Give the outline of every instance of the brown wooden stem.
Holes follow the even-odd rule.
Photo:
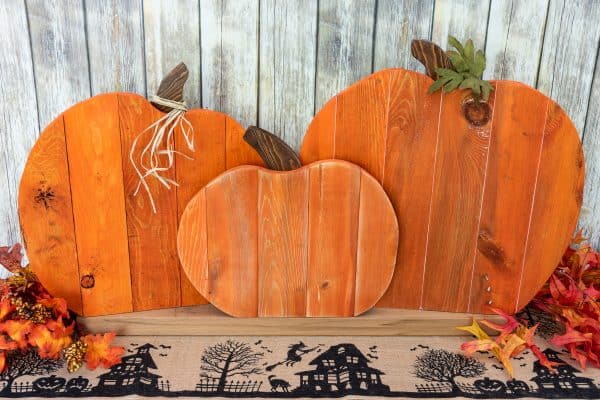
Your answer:
[[[268,169],[283,171],[287,171],[296,169],[301,167],[301,163],[295,151],[281,139],[273,134],[263,129],[253,126],[249,126],[246,131],[243,138],[248,144],[254,148],[263,160]]]
[[[438,80],[438,75],[435,68],[446,68],[451,69],[453,67],[449,57],[448,57],[443,49],[434,43],[426,40],[412,40],[411,45],[411,54],[420,62],[425,66],[426,74],[434,80]]]
[[[160,84],[156,94],[159,97],[170,100],[179,102],[183,102],[183,89],[189,75],[189,72],[187,67],[182,61],[168,73],[163,79]],[[172,108],[164,105],[152,103],[154,107],[163,112],[168,112],[172,110]]]

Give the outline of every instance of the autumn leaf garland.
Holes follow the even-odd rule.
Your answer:
[[[85,362],[87,368],[92,370],[101,365],[106,368],[119,363],[124,350],[122,347],[110,346],[116,334],[110,333],[99,335],[82,335],[75,321],[69,313],[65,299],[51,297],[29,267],[21,268],[20,246],[0,247],[0,264],[14,274],[8,278],[0,281],[0,373],[7,367],[6,363],[11,352],[26,353],[34,349],[42,359],[57,359],[64,357],[67,361],[67,367],[70,372],[76,371]]]

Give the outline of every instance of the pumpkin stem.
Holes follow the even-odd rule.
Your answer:
[[[411,45],[411,55],[425,66],[426,74],[434,80],[437,80],[439,77],[437,72],[437,68],[445,68],[452,69],[452,64],[450,59],[442,48],[430,41],[424,40],[412,40]]]
[[[157,91],[156,96],[165,99],[177,102],[183,102],[183,90],[185,83],[188,79],[189,73],[187,66],[181,61],[177,66],[172,69],[163,79],[160,84]],[[166,105],[152,103],[154,107],[165,113],[171,112],[172,108]]]
[[[249,126],[246,131],[243,138],[249,145],[255,149],[262,159],[267,167],[272,170],[283,171],[293,170],[301,167],[301,163],[295,151],[286,143],[281,139],[273,134],[263,129],[253,126]]]

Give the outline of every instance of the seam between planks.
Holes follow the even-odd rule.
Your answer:
[[[362,178],[363,172],[359,167],[358,174],[358,202],[356,210],[356,222],[357,220],[356,229],[356,236],[355,245],[356,247],[354,265],[354,292],[352,308],[352,317],[357,315],[356,309],[357,285],[358,270],[359,250],[359,241],[361,236],[360,225],[360,208],[361,204],[362,182]]]
[[[132,272],[131,267],[132,263],[129,239],[129,234],[128,230],[129,224],[129,217],[127,211],[127,194],[125,188],[125,169],[123,163],[127,161],[123,157],[123,136],[121,116],[121,95],[117,94],[117,111],[119,130],[119,142],[121,161],[121,182],[124,188],[123,197],[123,203],[125,218],[125,236],[127,239],[126,248],[127,246],[127,256],[129,271],[129,276],[130,280],[129,289],[131,296],[131,310],[136,311],[134,307],[133,285]]]
[[[479,233],[481,229],[481,220],[487,184],[489,161],[489,157],[492,141],[494,117],[496,105],[495,98],[496,100],[498,89],[502,85],[498,82],[494,91],[494,106],[492,109],[488,139],[485,165],[484,170],[483,182],[480,199],[480,209],[478,219],[477,228],[474,240],[473,260],[471,270],[471,275],[469,287],[467,308],[467,312],[471,312],[471,302],[473,295],[472,293],[475,268],[477,257],[477,246]],[[456,310],[458,313],[459,309]]]
[[[304,180],[305,188],[304,192],[305,198],[304,198],[306,205],[306,214],[304,226],[304,243],[306,243],[306,246],[304,246],[304,260],[303,264],[304,272],[303,270],[304,282],[304,316],[307,316],[308,304],[308,263],[310,240],[309,241],[310,223],[310,176],[312,168],[307,168],[304,175]]]
[[[68,185],[70,200],[71,198],[71,216],[73,224],[73,235],[75,247],[75,253],[77,261],[78,281],[77,283],[80,296],[81,308],[81,314],[84,315],[84,302],[82,290],[80,283],[81,281],[81,273],[80,266],[78,249],[77,234],[75,226],[75,213],[73,207],[73,199],[71,187],[71,179],[69,158],[67,142],[66,127],[66,121],[63,113],[59,116],[62,120],[63,131],[63,137],[65,145],[65,152],[67,164],[67,173],[69,181],[69,187]]]
[[[385,180],[385,168],[387,157],[387,150],[389,131],[389,121],[390,107],[391,97],[392,75],[392,70],[390,69],[388,73],[389,75],[388,84],[387,103],[386,107],[385,124],[385,133],[383,146],[384,150],[383,158],[382,163],[381,178],[380,183],[381,181],[382,187]]]
[[[527,257],[528,249],[529,239],[533,216],[533,214],[537,192],[537,186],[539,178],[542,156],[546,134],[546,130],[548,122],[549,109],[551,105],[551,100],[546,97],[546,112],[540,145],[536,175],[536,179],[534,185],[531,202],[527,232],[523,257],[521,265],[521,270],[517,292],[517,296],[515,306],[515,313],[518,309],[523,281],[524,268]]]
[[[433,199],[433,195],[435,187],[435,180],[437,161],[439,146],[440,129],[441,121],[441,117],[444,95],[442,92],[440,95],[440,104],[438,114],[438,123],[436,137],[436,145],[435,149],[434,158],[431,188],[431,192],[429,198],[428,220],[426,237],[425,244],[425,251],[421,284],[419,308],[421,310],[423,309],[424,293],[424,288],[425,278],[427,266],[427,258],[429,246],[429,237],[431,222],[432,207]]]

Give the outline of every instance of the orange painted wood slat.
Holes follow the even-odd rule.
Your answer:
[[[64,119],[77,248],[79,263],[79,276],[93,278],[93,286],[82,289],[83,309],[86,315],[127,312],[133,311],[125,207],[118,106],[118,98],[116,94],[108,94],[95,97],[95,101],[79,103],[64,114]]]
[[[556,266],[570,242],[571,236],[576,228],[577,218],[582,203],[585,165],[580,140],[575,136],[576,130],[569,118],[557,104],[550,103],[546,117],[542,149],[539,161],[539,168],[535,188],[534,204],[529,225],[529,231],[516,308],[520,309],[526,305],[552,273],[550,269],[543,269],[539,267],[551,264]],[[562,233],[568,232],[569,236]]]
[[[334,97],[322,107],[319,113],[319,117],[312,120],[308,128],[313,134],[305,137],[300,154],[299,154],[302,164],[306,165],[323,159],[334,158],[335,133],[336,127],[335,123],[337,112],[337,97]]]
[[[383,271],[395,271],[396,258],[391,256],[396,254],[398,245],[398,225],[390,221],[390,210],[392,206],[384,191],[379,190],[379,183],[362,169],[360,179],[359,218],[358,222],[355,290],[354,309],[354,315],[358,315],[367,310],[371,309],[381,298],[388,288],[392,278],[392,273],[385,274],[388,279],[373,279],[373,274]],[[388,207],[381,207],[387,203]]]
[[[122,160],[129,249],[129,262],[133,308],[134,312],[159,308],[177,307],[181,305],[180,277],[176,243],[177,221],[177,202],[175,190],[170,190],[155,179],[146,179],[156,208],[154,213],[147,194],[142,187],[135,196],[140,180],[130,159],[130,150],[135,139],[139,137],[133,156],[138,165],[143,146],[152,135],[153,130],[144,130],[164,114],[160,112],[140,96],[126,95],[119,95],[119,115],[121,135]],[[175,180],[175,170],[164,172],[169,179]]]
[[[325,163],[309,169],[309,228],[308,261],[310,266],[307,279],[307,316],[349,316],[354,314],[356,272],[360,190],[361,177],[359,169],[346,164]]]
[[[260,316],[355,316],[371,308],[386,290],[394,270],[398,232],[393,209],[384,191],[374,178],[353,164],[331,160],[312,164],[293,171],[278,172],[250,166],[239,167],[223,174],[210,183],[191,200],[183,214],[178,234],[178,248],[183,267],[194,286],[213,304],[228,314],[245,317]]]
[[[249,168],[240,170],[235,174],[226,174],[222,176],[217,185],[213,183],[206,186],[206,212],[208,271],[209,278],[208,289],[208,298],[212,304],[234,316],[245,317],[256,317],[258,310],[258,194],[258,169]]]
[[[523,260],[528,233],[529,223],[546,115],[550,100],[542,94],[524,85],[500,81],[496,85],[495,106],[483,201],[479,228],[471,294],[470,309],[482,310],[490,306],[509,311],[515,310],[517,299],[515,295],[517,279],[521,274]]]
[[[258,303],[258,316],[306,316],[307,245],[308,230],[308,170],[303,169],[290,173],[273,173],[259,170],[258,191],[258,280],[259,284]]]
[[[75,312],[81,313],[83,309],[82,304],[75,234],[73,222],[73,214],[64,129],[62,114],[49,125],[34,147],[25,167],[28,172],[20,182],[18,202],[19,216],[30,265],[49,292],[55,296],[60,294]],[[58,274],[62,279],[54,279]]]
[[[429,224],[429,217],[438,132],[438,123],[441,98],[440,94],[428,95],[427,91],[432,80],[421,74],[408,74],[401,70],[390,70],[390,97],[386,138],[386,147],[383,186],[391,200],[397,215],[401,239],[399,243],[396,270],[389,289],[377,305],[381,307],[419,308],[422,295],[422,282]]]

